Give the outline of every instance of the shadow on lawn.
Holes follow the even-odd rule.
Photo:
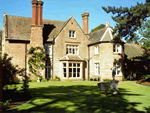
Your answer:
[[[26,109],[25,107],[20,110],[18,109],[20,108],[15,108],[9,111],[30,112],[41,112],[39,111],[48,112],[71,112],[69,113],[78,112],[83,112],[81,113],[88,112],[92,112],[90,113],[97,112],[133,112],[143,113],[145,112],[138,111],[134,108],[139,104],[141,104],[142,103],[131,102],[127,102],[129,101],[125,99],[122,97],[126,95],[131,96],[141,96],[143,95],[135,94],[130,94],[126,89],[120,88],[119,87],[120,95],[113,95],[109,94],[106,96],[101,92],[97,86],[73,85],[75,86],[53,86],[37,88],[30,89],[33,97],[29,102],[28,100],[27,106],[35,105],[33,107]],[[46,100],[50,100],[46,102],[45,100]]]

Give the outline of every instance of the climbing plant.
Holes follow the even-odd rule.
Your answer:
[[[28,52],[28,53],[30,56],[28,61],[29,67],[29,71],[37,77],[42,77],[40,75],[40,71],[38,71],[45,68],[45,63],[46,57],[44,51],[45,50],[41,47],[31,47]]]

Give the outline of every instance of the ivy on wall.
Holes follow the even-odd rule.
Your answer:
[[[28,53],[30,56],[28,61],[29,67],[29,71],[37,77],[41,77],[39,69],[40,70],[45,68],[45,63],[46,57],[44,51],[45,50],[41,47],[31,47],[28,52]]]

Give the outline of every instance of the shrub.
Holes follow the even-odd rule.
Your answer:
[[[127,81],[127,79],[125,78],[123,78],[122,81]]]
[[[146,75],[145,78],[146,79],[150,78],[150,75]]]
[[[60,81],[60,79],[56,78],[53,78],[49,79],[49,81]]]
[[[60,82],[60,78],[56,76],[55,75],[55,79],[59,79]]]
[[[19,84],[20,80],[18,77],[15,77],[14,79],[14,83]]]
[[[112,80],[110,79],[103,79],[103,81],[110,82]]]
[[[27,80],[30,82],[37,82],[37,79],[31,79]]]
[[[47,79],[42,79],[41,82],[47,82]]]
[[[7,108],[8,104],[11,104],[9,103],[13,100],[10,99],[5,102],[0,102],[0,107],[2,107],[2,109],[7,109],[8,107]]]
[[[72,82],[72,79],[67,79],[64,81]]]

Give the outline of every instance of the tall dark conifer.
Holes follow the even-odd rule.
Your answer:
[[[114,29],[114,32],[112,33],[117,33],[116,38],[120,37],[121,38],[129,39],[134,37],[134,32],[138,30],[138,27],[141,28],[142,22],[147,20],[145,19],[150,16],[150,0],[146,0],[146,3],[142,4],[144,3],[138,3],[138,1],[136,6],[131,6],[130,8],[126,7],[121,7],[121,6],[118,8],[117,9],[114,5],[113,7],[109,6],[107,8],[102,6],[103,10],[108,13],[112,12],[111,13],[115,16],[112,16],[112,19],[117,23]]]

